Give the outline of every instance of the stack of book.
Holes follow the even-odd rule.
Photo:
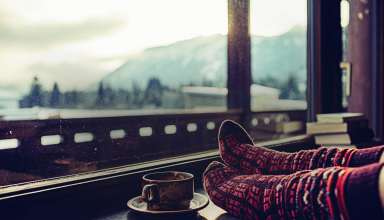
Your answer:
[[[261,123],[257,125],[257,129],[269,132],[277,133],[282,134],[286,134],[297,133],[305,130],[304,123],[300,121],[285,121],[281,122],[275,122],[265,123]]]
[[[369,127],[367,118],[361,113],[333,113],[329,114],[317,114],[317,122],[307,123],[307,134],[312,134],[315,138],[315,143],[319,145],[356,145],[354,144],[369,142],[373,137],[373,132]]]

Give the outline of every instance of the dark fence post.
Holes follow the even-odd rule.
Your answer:
[[[249,0],[228,0],[228,40],[227,44],[228,68],[227,89],[228,87],[227,105],[229,109],[240,109],[242,113],[241,122],[243,125],[248,126],[250,121],[251,105],[251,99],[250,88],[252,79],[251,74],[251,49],[250,44],[249,21]]]

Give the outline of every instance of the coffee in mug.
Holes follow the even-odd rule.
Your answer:
[[[175,210],[188,209],[190,205],[190,201],[193,199],[194,191],[194,178],[193,174],[188,173],[184,172],[172,171],[168,171],[166,172],[160,172],[152,173],[144,175],[142,179],[143,183],[142,196],[143,200],[147,202],[149,210]]]

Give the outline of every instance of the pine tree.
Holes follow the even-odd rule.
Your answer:
[[[153,105],[157,107],[160,107],[162,104],[162,99],[163,89],[160,80],[157,78],[151,78],[148,82],[145,92],[145,98],[146,102]]]
[[[29,107],[40,106],[42,106],[42,87],[37,76],[36,75],[33,79],[29,96],[28,95]]]
[[[96,104],[99,107],[105,106],[106,102],[106,100],[104,99],[106,99],[104,87],[102,82],[100,82],[99,85],[97,93]]]
[[[56,81],[53,86],[53,87],[50,98],[49,105],[50,107],[54,107],[54,108],[59,106],[60,104],[61,97],[61,93],[59,89],[58,83]]]
[[[280,98],[283,99],[299,99],[300,97],[300,93],[298,85],[298,80],[296,76],[292,74],[290,74],[285,84],[282,86],[281,91]]]

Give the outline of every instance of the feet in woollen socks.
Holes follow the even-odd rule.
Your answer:
[[[225,163],[229,166],[242,170],[243,173],[249,174],[262,172],[264,174],[289,174],[297,171],[304,170],[336,166],[351,167],[356,167],[378,162],[384,150],[384,146],[380,146],[366,149],[345,149],[325,147],[314,150],[303,150],[293,153],[286,153],[273,150],[258,146],[253,143],[252,139],[242,126],[235,122],[226,119],[221,125],[219,131],[218,138],[220,155]]]
[[[203,179],[204,187],[213,203],[222,208],[232,215],[244,219],[361,219],[384,219],[380,202],[378,187],[378,179],[382,164],[373,164],[356,168],[337,167],[323,168],[312,170],[301,171],[288,175],[264,175],[260,174],[248,175],[243,175],[237,170],[218,162],[212,162],[207,168],[204,174]]]

